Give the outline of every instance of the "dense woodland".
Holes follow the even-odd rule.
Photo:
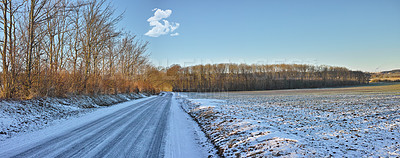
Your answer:
[[[138,91],[154,91],[156,83],[149,82],[154,80],[149,73],[157,74],[158,70],[149,64],[146,52],[148,43],[137,39],[135,35],[120,31],[122,29],[115,27],[123,16],[114,14],[114,10],[106,0],[1,0],[0,32],[1,72],[1,98],[28,98],[47,96],[65,96],[71,94],[105,94],[126,93]]]
[[[217,64],[211,65],[199,65],[187,67],[181,67],[178,65],[174,65],[167,70],[167,76],[171,77],[173,81],[172,84],[174,91],[196,91],[200,92],[221,91],[263,90],[283,89],[304,88],[331,87],[340,86],[345,86],[363,84],[367,84],[369,80],[369,74],[358,71],[351,71],[342,67],[320,66],[290,64],[268,65],[225,64]]]

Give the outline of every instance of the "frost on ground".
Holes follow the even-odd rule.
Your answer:
[[[167,158],[195,158],[214,157],[218,157],[217,152],[212,143],[210,142],[197,124],[181,107],[181,105],[176,101],[175,94],[171,101],[171,109],[169,113],[168,124],[168,130],[166,139],[165,156]]]
[[[68,98],[46,98],[27,100],[22,101],[20,100],[0,100],[0,141],[7,139],[24,132],[33,131],[46,127],[60,120],[66,119],[70,117],[76,117],[91,111],[99,107],[107,106],[126,101],[143,97],[142,94],[120,94],[116,95],[100,95],[95,97],[85,96],[79,96]]]
[[[373,157],[377,156],[400,157],[400,94],[315,94],[271,95],[263,95],[259,93],[246,92],[248,93],[232,93],[212,95],[205,93],[180,93],[180,101],[185,109],[194,117],[215,145],[219,147],[219,153],[227,157],[269,157],[273,156],[296,157],[323,157],[327,156],[342,157]]]

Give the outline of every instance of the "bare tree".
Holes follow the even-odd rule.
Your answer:
[[[125,33],[122,37],[116,26],[123,15],[114,15],[114,9],[104,0],[38,0],[22,1],[1,0],[0,26],[1,30],[0,50],[1,56],[1,98],[23,98],[27,99],[38,96],[64,96],[68,94],[86,94],[136,92],[140,89],[147,91],[153,91],[166,84],[155,78],[145,76],[145,75],[158,76],[165,75],[161,70],[152,66],[148,63],[147,47],[148,43],[137,39],[135,35]]]

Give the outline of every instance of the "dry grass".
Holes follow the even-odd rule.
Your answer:
[[[373,78],[369,81],[373,83],[374,82],[396,82],[400,81],[400,77],[390,77],[386,78]]]
[[[400,83],[375,83],[374,85],[372,82],[369,86],[355,87],[343,88],[343,90],[350,92],[361,92],[378,93],[400,93]]]

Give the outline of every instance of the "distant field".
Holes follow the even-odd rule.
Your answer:
[[[392,77],[388,78],[373,78],[369,81],[373,83],[374,82],[381,82],[384,81],[382,82],[387,81],[396,82],[400,81],[400,77]]]
[[[383,94],[381,93],[394,94],[400,94],[400,83],[391,83],[387,82],[389,83],[371,83],[367,85],[359,86],[346,87],[334,88],[324,88],[302,89],[293,89],[277,90],[255,91],[249,91],[227,92],[204,93],[196,93],[196,95],[212,96],[215,95],[219,96],[228,95],[299,95],[322,94],[349,94],[354,93],[352,94],[363,93],[376,93]]]
[[[366,86],[335,88],[307,89],[260,91],[209,93],[180,93],[184,107],[191,115],[195,117],[211,139],[219,148],[221,154],[228,157],[238,156],[243,157],[270,157],[274,156],[297,157],[380,157],[400,157],[400,83],[373,83]]]

